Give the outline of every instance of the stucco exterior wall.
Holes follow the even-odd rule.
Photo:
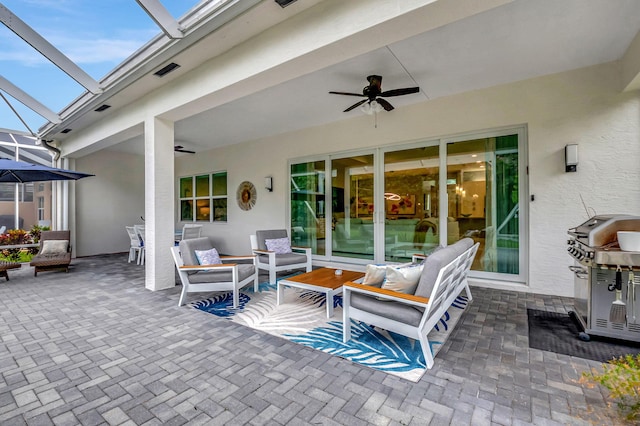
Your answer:
[[[85,256],[110,253],[129,252],[130,242],[124,226],[143,223],[139,216],[144,216],[144,157],[123,152],[104,150],[76,160],[76,170],[88,171],[95,176],[76,183],[76,245],[73,250],[77,256]]]
[[[640,214],[640,93],[620,93],[620,67],[617,62],[601,65],[434,100],[378,115],[378,127],[374,127],[374,117],[354,114],[340,122],[178,158],[176,162],[176,176],[223,170],[228,170],[229,206],[229,223],[205,225],[204,234],[214,237],[223,253],[245,253],[249,252],[249,235],[258,228],[287,227],[287,161],[292,158],[410,142],[510,126],[526,125],[528,134],[529,192],[536,200],[523,199],[523,209],[529,209],[529,275],[527,287],[482,283],[491,286],[573,297],[573,276],[567,267],[574,262],[566,252],[567,229],[588,219],[580,195],[589,208],[598,213],[615,213]],[[258,188],[258,203],[252,211],[241,211],[235,202],[235,189],[244,180],[252,181]],[[577,173],[564,173],[564,146],[570,143],[579,144],[579,164]],[[264,176],[274,176],[274,192],[268,193],[262,186]]]

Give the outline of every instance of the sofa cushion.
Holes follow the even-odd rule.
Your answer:
[[[416,288],[420,279],[423,269],[423,263],[418,263],[395,266],[387,266],[385,278],[382,284],[383,289],[394,291],[407,294],[414,294]]]
[[[420,323],[424,310],[419,308],[393,301],[388,301],[378,300],[377,298],[353,292],[351,296],[350,306],[367,312],[371,312],[387,318],[417,327]]]
[[[414,294],[417,296],[430,297],[441,268],[453,261],[457,257],[473,246],[474,242],[472,238],[464,238],[451,245],[440,249],[427,257],[424,263],[424,268],[416,289]]]
[[[387,265],[383,265],[367,264],[365,274],[361,284],[374,286],[380,288],[385,278]]]

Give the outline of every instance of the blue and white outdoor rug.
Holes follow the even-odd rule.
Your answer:
[[[420,379],[426,371],[424,357],[418,342],[398,334],[353,321],[352,326],[352,339],[346,344],[342,342],[342,295],[334,296],[334,317],[326,319],[325,296],[316,292],[286,287],[284,293],[284,301],[279,307],[276,303],[276,286],[263,282],[257,294],[250,285],[241,291],[238,309],[233,309],[231,293],[218,293],[213,297],[189,304],[189,306],[230,320],[257,330],[282,337],[294,342],[338,356],[366,366],[416,382]],[[435,356],[467,306],[467,297],[459,296],[429,335],[432,350]]]

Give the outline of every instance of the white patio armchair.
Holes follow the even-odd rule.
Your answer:
[[[254,291],[258,292],[259,286],[255,255],[235,256],[220,256],[221,263],[215,264],[200,264],[195,250],[202,252],[211,251],[214,247],[210,237],[201,237],[181,241],[179,245],[171,247],[172,254],[183,288],[177,305],[181,307],[188,293],[207,292],[217,292],[228,291],[232,292],[233,302],[233,307],[237,308],[239,304],[239,295],[240,289],[253,282]],[[234,263],[239,261],[244,263]]]
[[[277,272],[304,268],[306,272],[312,271],[312,257],[311,248],[305,247],[298,247],[292,246],[286,229],[280,229],[276,230],[257,230],[255,235],[250,235],[251,246],[253,254],[257,255],[257,268],[269,271],[269,282],[275,285],[276,281]],[[270,249],[271,243],[275,244],[277,239],[278,241],[285,244],[277,246],[276,250]]]

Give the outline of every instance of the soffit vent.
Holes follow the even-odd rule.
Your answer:
[[[94,111],[99,112],[101,112],[111,107],[110,105],[104,104],[94,110]]]
[[[296,1],[297,0],[275,0],[275,2],[281,6],[283,8],[287,6]]]
[[[172,62],[154,73],[154,75],[161,77],[162,77],[180,67],[181,66],[176,63]]]
[[[67,128],[63,130],[60,132],[64,134],[71,132],[73,130],[69,128]]]

